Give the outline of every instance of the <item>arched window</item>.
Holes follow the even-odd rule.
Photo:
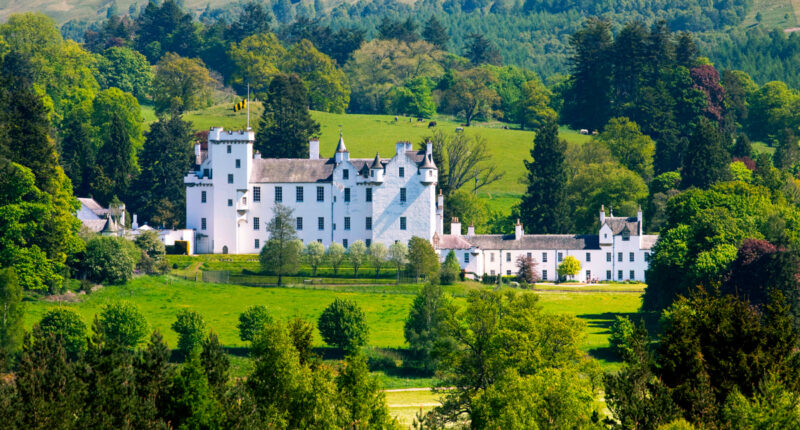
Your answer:
[[[222,251],[223,254],[228,254],[228,248],[227,246],[223,246]]]

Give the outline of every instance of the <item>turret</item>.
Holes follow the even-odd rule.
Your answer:
[[[334,160],[337,164],[345,161],[349,161],[349,152],[346,147],[344,143],[342,134],[340,131],[340,137],[339,142],[337,146],[336,152],[334,156]]]
[[[426,146],[426,150],[424,155],[424,159],[422,163],[419,167],[419,171],[421,178],[421,182],[426,185],[436,183],[438,179],[438,175],[437,168],[433,161],[432,154],[432,142],[427,142]]]
[[[379,155],[376,151],[376,155],[374,159],[371,163],[369,167],[369,177],[370,181],[377,182],[383,182],[384,178],[384,169]]]

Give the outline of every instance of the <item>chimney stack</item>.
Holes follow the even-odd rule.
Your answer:
[[[521,224],[519,219],[518,218],[515,227],[515,240],[520,240],[524,234],[524,232],[522,224]]]
[[[309,142],[309,159],[314,160],[318,160],[319,158],[319,139],[317,138],[312,138]]]
[[[604,205],[601,205],[600,211],[599,214],[599,219],[601,226],[602,226],[605,220],[605,212]]]
[[[471,223],[468,227],[467,237],[468,236],[475,236],[475,227],[473,223]]]
[[[453,217],[451,223],[451,235],[457,236],[461,236],[461,225],[458,218],[457,217]]]

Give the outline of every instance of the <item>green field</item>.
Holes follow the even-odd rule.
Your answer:
[[[748,28],[756,25],[760,25],[765,28],[792,28],[798,26],[797,9],[798,0],[754,0],[752,7],[740,26]],[[758,13],[762,14],[760,23],[756,19]]]

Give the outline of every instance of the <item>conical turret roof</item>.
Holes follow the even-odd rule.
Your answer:
[[[376,152],[376,155],[370,167],[372,169],[378,169],[382,168],[381,161],[379,155],[380,154]]]
[[[344,143],[342,133],[340,133],[340,137],[336,152],[339,153],[348,152],[348,151]]]

